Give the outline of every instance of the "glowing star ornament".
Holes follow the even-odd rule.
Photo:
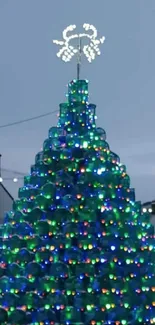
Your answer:
[[[80,68],[81,64],[81,57],[83,53],[87,59],[90,64],[96,57],[96,55],[100,55],[101,53],[99,47],[99,45],[104,43],[105,39],[105,37],[103,37],[99,39],[97,39],[97,29],[92,25],[84,23],[83,27],[85,31],[84,33],[67,35],[72,32],[76,29],[76,25],[71,25],[66,28],[63,32],[62,34],[64,40],[61,41],[57,40],[53,40],[53,44],[54,43],[63,47],[57,52],[57,56],[63,60],[65,62],[69,62],[76,53],[77,55],[78,60],[77,65],[77,79],[79,79]],[[90,43],[86,45],[82,45],[82,39],[84,38],[88,38]],[[77,40],[77,47],[74,46],[69,43],[74,40]]]

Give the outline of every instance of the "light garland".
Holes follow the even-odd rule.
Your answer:
[[[63,60],[65,62],[69,62],[75,54],[77,54],[79,50],[78,48],[70,44],[71,41],[80,39],[87,38],[91,41],[88,45],[84,45],[82,49],[80,49],[90,63],[95,59],[96,55],[100,55],[101,53],[99,49],[99,45],[104,43],[105,39],[105,37],[99,38],[101,39],[96,39],[97,37],[97,29],[92,25],[88,24],[84,23],[86,24],[83,24],[83,28],[87,31],[84,33],[69,35],[68,34],[76,29],[76,25],[71,25],[66,28],[63,32],[62,34],[64,41],[53,40],[53,44],[54,43],[63,47],[58,51],[57,56]],[[91,34],[87,33],[86,32],[90,32],[89,31],[93,32]]]
[[[5,181],[14,181],[12,182],[16,183],[20,180],[22,179],[23,181],[23,177],[17,177],[19,178],[15,177],[14,178],[10,178],[6,177],[8,178],[4,177],[5,178],[0,177],[0,183],[3,183]]]
[[[130,179],[126,172],[126,167],[120,163],[119,157],[111,151],[106,140],[106,134],[104,130],[96,127],[96,120],[95,105],[89,104],[88,95],[88,81],[75,80],[69,83],[68,102],[60,105],[60,113],[57,127],[52,127],[49,131],[49,137],[44,141],[43,150],[36,155],[35,164],[31,166],[31,174],[24,177],[24,186],[19,189],[19,199],[14,202],[13,211],[7,214],[4,225],[0,229],[1,240],[0,259],[0,325],[23,325],[51,325],[62,324],[67,325],[78,324],[103,325],[107,324],[124,325],[142,325],[155,324],[155,303],[154,294],[155,290],[154,269],[155,253],[153,235],[153,228],[148,222],[148,215],[141,213],[141,204],[135,201],[135,194],[134,189],[130,188]]]

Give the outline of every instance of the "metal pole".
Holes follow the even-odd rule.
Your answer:
[[[81,79],[80,78],[80,74],[81,62],[82,46],[81,37],[79,37],[78,51],[77,66],[77,80]]]

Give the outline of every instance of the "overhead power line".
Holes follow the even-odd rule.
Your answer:
[[[17,121],[11,123],[3,124],[5,125],[0,125],[0,129],[3,128],[4,128],[20,124],[28,122],[34,120],[42,118],[53,114],[59,111],[57,110],[56,110],[43,114],[33,117]]]
[[[42,118],[53,114],[58,112],[58,110],[55,110],[44,114],[38,115],[34,117],[29,118],[17,121],[10,123],[8,123],[4,125],[0,125],[0,128],[4,128],[20,124],[34,120]],[[11,173],[20,175],[20,177],[16,178],[15,176],[14,178],[6,177],[2,178],[0,174],[0,183],[3,183],[1,182],[10,180],[16,183],[19,179],[23,179],[24,177],[27,173],[19,172],[17,171],[4,168],[0,168],[0,170],[8,173]]]
[[[1,168],[2,171],[7,173],[11,173],[20,175],[24,175],[24,176],[28,173],[24,172],[26,173],[19,171],[14,170],[3,168]]]

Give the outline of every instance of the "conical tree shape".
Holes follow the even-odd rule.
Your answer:
[[[118,156],[110,151],[104,130],[95,126],[95,105],[88,104],[88,82],[84,80],[74,80],[69,84],[68,97],[68,102],[60,105],[60,113],[58,126],[50,128],[48,139],[44,142],[43,151],[36,155],[35,163],[31,168],[31,175],[24,178],[24,187],[19,189],[19,199],[14,204],[12,213],[8,213],[1,231],[0,297],[0,324],[18,325],[81,324],[87,324],[96,325],[105,324],[126,325],[151,324],[155,323],[155,289],[154,266],[155,257],[153,245],[153,227],[148,223],[147,215],[141,214],[141,204],[135,201],[135,195],[134,190],[130,188],[130,180],[126,172],[125,166],[121,164]]]

